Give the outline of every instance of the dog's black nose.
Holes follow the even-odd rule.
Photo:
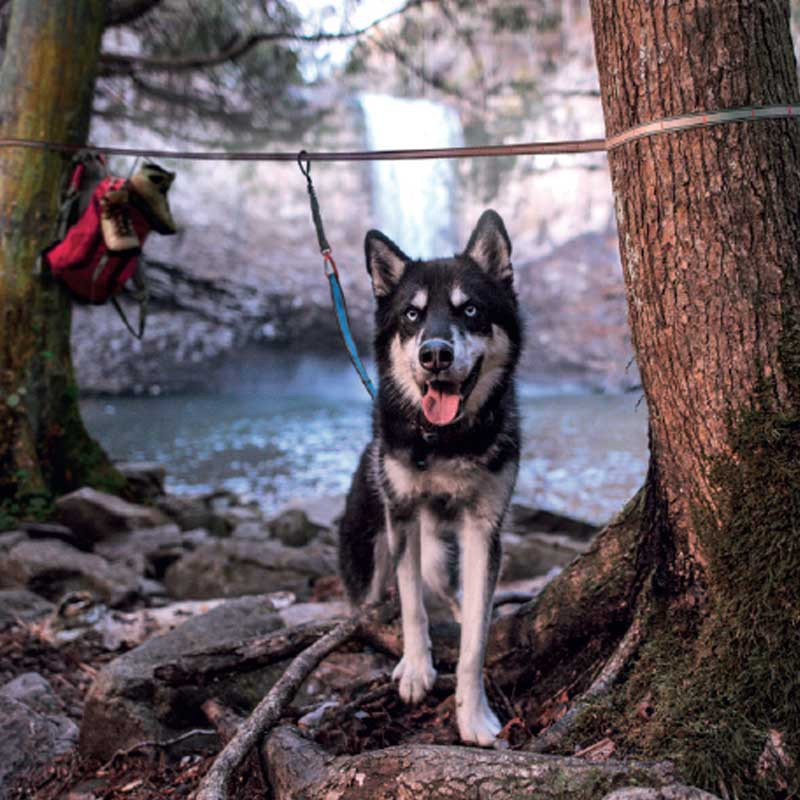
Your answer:
[[[419,350],[419,361],[423,368],[432,372],[438,372],[447,369],[452,365],[454,358],[454,353],[451,345],[447,342],[441,339],[430,339],[423,342]]]

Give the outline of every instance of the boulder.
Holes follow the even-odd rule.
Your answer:
[[[29,538],[26,532],[21,530],[13,530],[0,533],[0,553],[6,553],[17,544],[28,539]]]
[[[18,588],[0,590],[0,631],[6,630],[20,622],[25,623],[35,622],[51,613],[54,607],[52,603],[40,596],[26,589]]]
[[[0,588],[13,587],[24,587],[51,600],[56,600],[68,591],[89,591],[111,605],[121,604],[135,594],[139,575],[136,571],[118,562],[109,562],[95,554],[82,552],[56,540],[26,540],[12,547],[0,562]]]
[[[200,547],[170,566],[163,581],[171,595],[178,599],[202,599],[216,597],[229,597],[279,591],[291,591],[300,599],[308,598],[316,578],[336,573],[336,553],[333,547],[317,543],[301,548],[287,547],[276,541],[256,541],[244,539],[226,539],[213,541]]]
[[[155,500],[156,506],[183,530],[204,529],[216,536],[221,537],[227,536],[231,531],[233,526],[225,516],[212,508],[209,499],[180,497],[172,495],[165,495]]]
[[[60,497],[56,502],[56,511],[58,519],[61,523],[72,529],[89,548],[115,533],[139,529],[156,527],[169,521],[155,508],[129,503],[116,496],[104,493],[87,486],[70,494]]]
[[[161,464],[154,462],[125,462],[115,464],[116,468],[126,479],[131,493],[141,501],[150,501],[165,493],[165,486],[166,470]]]
[[[78,737],[78,727],[65,715],[40,713],[24,703],[6,696],[0,692],[0,797],[10,797],[13,785],[36,769],[50,763],[55,757],[71,750],[76,744]]]
[[[319,526],[327,528],[335,528],[344,513],[345,503],[345,495],[340,494],[336,495],[324,495],[290,502],[282,511],[301,509],[313,523]]]
[[[146,574],[152,577],[161,578],[170,564],[178,560],[185,552],[183,533],[177,524],[171,523],[159,527],[118,533],[97,544],[95,548],[96,553],[112,561],[121,561],[132,565],[136,563],[137,558],[143,558]]]
[[[259,520],[248,520],[237,523],[231,534],[233,538],[261,541],[271,538],[272,532],[268,524]]]
[[[72,546],[82,549],[89,549],[86,544],[83,538],[76,534],[73,530],[66,526],[53,523],[27,522],[22,522],[21,527],[30,539],[56,539]]]
[[[124,748],[142,740],[169,738],[186,729],[196,727],[202,714],[199,706],[212,695],[235,708],[253,708],[283,671],[282,664],[246,672],[227,675],[203,685],[169,685],[158,680],[154,674],[159,667],[213,649],[231,647],[242,640],[264,635],[283,626],[280,617],[273,613],[273,605],[268,597],[251,596],[225,602],[204,614],[192,617],[169,633],[151,638],[108,664],[98,673],[87,695],[80,735],[80,750],[84,755],[106,760],[119,748]]]
[[[315,539],[320,532],[324,530],[324,527],[313,523],[302,509],[289,509],[270,521],[269,528],[275,538],[287,546],[296,548],[303,547]]]

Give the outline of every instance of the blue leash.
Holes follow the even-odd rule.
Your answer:
[[[306,178],[312,217],[316,232],[321,253],[323,257],[325,274],[328,279],[332,301],[339,329],[349,357],[365,388],[373,399],[378,394],[358,353],[356,345],[351,332],[345,298],[339,279],[338,270],[325,234],[319,204],[310,174],[310,161],[306,160],[305,168],[301,160],[306,151],[301,151],[298,155],[298,165],[301,171]]]

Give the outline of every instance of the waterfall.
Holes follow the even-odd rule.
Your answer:
[[[451,160],[424,160],[420,161],[372,161],[372,194],[376,225],[412,258],[450,257],[456,249],[456,217],[454,204],[457,176],[455,162]],[[365,117],[368,147],[375,150],[462,146],[463,140],[460,118],[453,109],[427,99],[402,99],[380,94],[362,94],[359,99]]]

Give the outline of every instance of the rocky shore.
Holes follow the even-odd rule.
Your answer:
[[[304,626],[342,617],[348,612],[336,574],[335,527],[344,499],[334,498],[287,509],[270,519],[225,491],[194,498],[165,495],[163,468],[148,464],[120,465],[138,494],[135,504],[85,488],[57,501],[57,523],[24,525],[0,537],[0,797],[89,799],[103,797],[153,798],[155,785],[170,786],[173,797],[187,797],[220,742],[219,732],[208,724],[208,703],[246,714],[271,687],[288,662],[258,660],[256,643],[283,630],[289,637]],[[537,592],[566,564],[587,548],[596,529],[591,525],[539,510],[514,505],[503,535],[505,555],[497,613],[505,613]],[[296,715],[312,729],[315,721],[340,712],[352,686],[386,685],[395,659],[380,649],[336,653],[325,660],[306,683],[294,703]],[[454,739],[452,721],[441,730],[445,741]],[[446,618],[445,609],[433,610],[434,626]],[[395,718],[392,729],[399,742],[405,734]]]

